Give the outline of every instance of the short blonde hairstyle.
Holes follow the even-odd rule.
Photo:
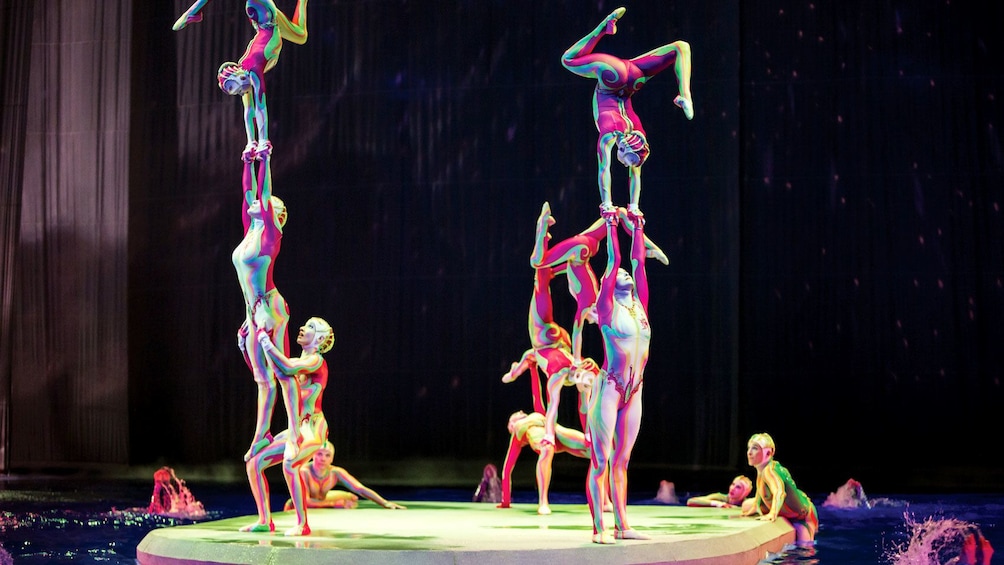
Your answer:
[[[772,438],[769,434],[761,432],[752,435],[748,441],[748,446],[755,444],[760,446],[763,449],[770,448],[772,457],[776,452],[776,450],[774,442]]]

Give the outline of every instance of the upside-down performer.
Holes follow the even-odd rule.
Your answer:
[[[625,8],[618,8],[604,19],[594,30],[571,46],[563,55],[561,60],[564,67],[574,73],[597,81],[593,98],[593,114],[599,137],[597,142],[598,178],[601,211],[606,215],[614,213],[610,188],[610,153],[616,145],[618,160],[628,168],[629,186],[629,202],[627,208],[632,215],[640,216],[641,168],[650,153],[647,135],[633,107],[632,97],[653,76],[672,66],[678,80],[679,92],[673,102],[683,110],[688,120],[693,118],[694,110],[690,87],[691,65],[691,48],[686,41],[676,41],[630,59],[623,59],[606,53],[593,53],[602,36],[615,34],[617,21],[625,14]]]
[[[217,77],[220,88],[229,95],[241,97],[244,110],[244,121],[247,138],[247,144],[243,152],[244,158],[270,155],[272,147],[269,138],[265,82],[264,75],[276,65],[284,40],[303,45],[307,40],[307,0],[298,0],[292,19],[288,18],[276,5],[273,0],[246,0],[245,12],[255,32],[242,57],[236,62],[225,62],[220,66]],[[172,28],[176,31],[203,19],[202,10],[210,0],[197,0],[176,22]]]

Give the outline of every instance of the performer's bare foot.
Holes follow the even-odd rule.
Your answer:
[[[308,524],[298,524],[288,529],[284,533],[285,536],[306,536],[311,534],[311,530]]]
[[[625,530],[616,530],[615,535],[616,539],[641,540],[647,540],[652,539],[648,536],[640,533],[635,530],[631,529],[627,529]]]
[[[608,35],[613,35],[617,33],[616,23],[626,13],[626,8],[620,7],[615,10],[605,19],[603,24],[604,28],[604,33]]]
[[[594,533],[592,537],[592,542],[599,544],[615,544],[616,542],[612,534],[608,531],[604,531],[599,533]]]
[[[535,268],[539,268],[543,262],[543,258],[547,250],[547,244],[551,237],[548,231],[549,226],[553,225],[557,222],[552,216],[548,201],[543,203],[540,214],[537,221],[534,246],[530,259],[531,266]]]
[[[694,116],[694,112],[693,103],[691,99],[682,95],[678,95],[674,100],[674,104],[681,108],[684,112],[685,116],[688,120],[692,120]]]
[[[552,512],[548,505],[546,504],[542,504],[538,506],[537,514],[542,515],[550,515]]]
[[[509,371],[503,375],[501,379],[503,383],[510,383],[515,381],[519,377],[514,372],[519,364],[518,362],[513,362],[511,366]]]
[[[269,445],[273,440],[271,433],[267,432],[265,436],[252,443],[249,449],[244,456],[244,461],[247,462],[263,449]]]
[[[263,532],[274,532],[275,528],[273,522],[269,521],[267,524],[259,522],[254,524],[249,525],[239,528],[239,531],[244,532],[250,532],[254,533]]]
[[[614,508],[612,502],[608,500],[603,504],[602,509],[605,512],[613,512]]]

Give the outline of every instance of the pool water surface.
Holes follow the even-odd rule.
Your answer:
[[[16,564],[102,563],[135,565],[137,546],[150,530],[191,523],[195,520],[146,514],[151,495],[151,481],[107,480],[84,482],[78,479],[54,478],[0,480],[0,565],[6,565],[11,556]],[[792,548],[767,558],[763,563],[781,564],[864,565],[903,563],[903,554],[911,542],[919,542],[917,527],[910,524],[939,523],[954,519],[977,525],[993,547],[1004,552],[1004,537],[999,526],[1004,515],[1004,494],[976,494],[870,495],[870,500],[879,502],[872,508],[845,510],[822,507],[826,494],[811,496],[819,509],[820,527],[814,548],[808,551]],[[197,522],[255,514],[254,503],[245,483],[188,484],[193,494],[203,505],[207,514]],[[465,489],[379,488],[385,498],[406,504],[409,500],[463,502],[471,499],[471,492]],[[584,493],[551,493],[551,504],[585,504]],[[287,495],[279,485],[272,489],[272,507],[280,510]],[[533,503],[537,499],[533,491],[518,491],[513,494],[514,503]],[[632,498],[630,504],[655,504],[652,499]],[[937,559],[909,561],[916,565],[937,564]]]

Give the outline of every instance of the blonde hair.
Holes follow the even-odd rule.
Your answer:
[[[273,195],[270,198],[270,205],[272,206],[275,218],[278,222],[280,228],[284,227],[285,224],[288,217],[288,213],[284,203],[279,197]]]
[[[772,457],[776,452],[776,450],[774,442],[772,438],[769,434],[761,432],[752,435],[748,441],[748,446],[755,444],[758,445],[763,449],[770,448]]]

